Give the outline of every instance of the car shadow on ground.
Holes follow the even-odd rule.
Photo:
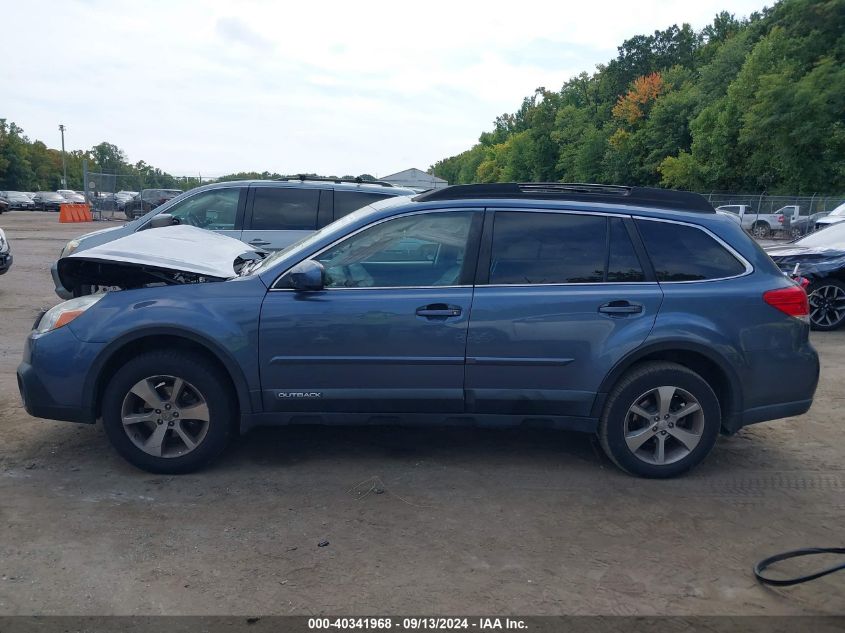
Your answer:
[[[214,478],[231,476],[245,471],[252,475],[268,474],[279,469],[293,469],[302,474],[331,465],[360,469],[400,470],[421,465],[471,470],[481,473],[507,469],[524,472],[587,477],[613,473],[626,477],[604,454],[594,434],[523,427],[504,429],[465,427],[336,426],[297,426],[260,427],[234,439],[221,457],[201,472]],[[0,469],[16,471],[29,470],[102,472],[121,477],[145,474],[127,463],[113,450],[100,425],[80,425],[37,420],[25,415],[18,423],[27,429],[15,439],[0,458]],[[789,463],[790,457],[779,443],[768,442],[767,435],[744,429],[733,437],[720,437],[711,455],[693,471],[693,476],[730,475],[753,469],[766,470],[772,461]]]

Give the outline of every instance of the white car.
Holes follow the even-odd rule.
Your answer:
[[[818,229],[823,228],[829,225],[838,223],[845,220],[845,203],[843,203],[838,206],[826,216],[818,219],[815,224],[815,228]]]

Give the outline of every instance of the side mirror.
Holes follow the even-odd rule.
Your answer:
[[[179,221],[171,215],[167,213],[162,213],[153,217],[150,222],[150,228],[160,228],[174,225],[175,224],[179,224]]]
[[[313,260],[306,260],[296,265],[288,272],[287,277],[288,285],[292,288],[299,291],[311,291],[322,290],[324,287],[324,280],[325,270],[322,264]]]

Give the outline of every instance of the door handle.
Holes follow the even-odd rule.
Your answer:
[[[441,302],[437,304],[432,304],[420,307],[416,309],[416,315],[429,318],[438,317],[444,318],[460,316],[462,312],[462,310],[460,306],[442,304]]]
[[[623,300],[618,301],[614,301],[601,305],[598,309],[599,313],[608,314],[614,316],[624,316],[634,314],[638,314],[643,312],[643,306],[639,304],[634,304]]]
[[[250,240],[249,244],[253,245],[262,246],[269,245],[270,243],[269,241],[265,241],[259,238],[254,238],[256,239]]]

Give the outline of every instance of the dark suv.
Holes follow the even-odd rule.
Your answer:
[[[453,186],[417,196],[384,201],[351,214],[262,261],[242,266],[229,280],[185,283],[178,280],[71,300],[48,310],[28,338],[18,380],[26,409],[34,416],[91,423],[100,418],[113,445],[131,463],[153,472],[186,473],[218,457],[232,435],[257,425],[402,423],[494,426],[527,425],[595,432],[608,456],[624,470],[641,476],[669,477],[687,470],[707,456],[720,432],[733,433],[748,424],[802,414],[810,408],[819,375],[818,357],[808,340],[808,298],[731,219],[719,216],[700,195],[640,188],[551,184]],[[159,229],[175,250],[193,228]]]
[[[181,194],[183,190],[175,189],[144,189],[124,204],[121,208],[127,219],[135,219],[144,215],[151,210],[156,208],[171,200]]]

